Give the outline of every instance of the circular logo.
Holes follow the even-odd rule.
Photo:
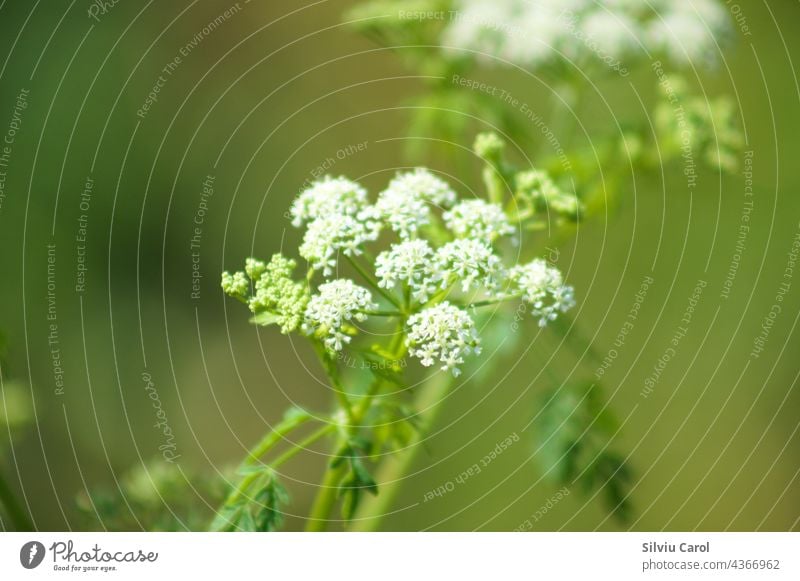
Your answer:
[[[27,569],[33,569],[40,565],[45,556],[45,548],[43,544],[37,541],[30,541],[23,545],[20,551],[20,561],[23,567]]]

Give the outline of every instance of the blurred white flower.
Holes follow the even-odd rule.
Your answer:
[[[459,238],[469,237],[490,242],[501,236],[513,234],[514,230],[502,208],[498,204],[490,203],[481,199],[473,199],[460,202],[442,215],[447,227]]]
[[[427,241],[419,239],[405,241],[394,245],[390,249],[379,254],[376,260],[376,273],[380,287],[392,290],[398,281],[405,282],[411,290],[412,298],[421,303],[425,303],[437,289],[440,278],[434,259],[435,254]]]
[[[729,32],[729,18],[727,12],[714,0],[685,0],[681,2],[668,3],[655,19],[651,21],[648,30],[649,44],[664,53],[675,63],[701,65],[712,64],[719,56],[718,42]]]
[[[604,2],[592,0],[456,0],[455,17],[444,33],[443,46],[479,52],[523,66],[544,66],[562,59],[577,60],[583,63],[602,61],[619,72],[623,72],[628,61],[648,57],[650,52],[659,52],[681,64],[691,61],[706,61],[717,52],[714,39],[726,33],[730,26],[729,15],[719,0],[649,0],[608,0]]]
[[[539,318],[539,325],[544,326],[550,321],[556,319],[559,312],[566,312],[575,305],[573,288],[564,284],[561,272],[542,259],[536,259],[529,263],[513,267],[509,273],[509,277],[516,291],[520,293],[523,300],[533,306],[532,315]]]
[[[341,328],[351,320],[364,321],[368,316],[362,312],[377,308],[368,290],[355,284],[350,279],[338,279],[331,282],[320,285],[317,294],[313,295],[309,301],[305,311],[302,329],[308,334],[317,334],[324,338],[324,344],[331,351],[341,351],[344,344],[349,343],[352,338]]]
[[[454,306],[446,301],[411,316],[408,321],[407,344],[411,355],[420,359],[422,366],[430,367],[437,361],[442,363],[442,370],[452,372],[456,377],[461,373],[457,366],[463,363],[463,356],[473,353],[480,354],[480,341],[473,321],[465,311]]]
[[[308,222],[330,214],[355,215],[365,207],[367,202],[367,191],[358,184],[343,177],[334,178],[326,175],[322,180],[313,183],[311,187],[301,192],[291,207],[292,223],[296,228]]]

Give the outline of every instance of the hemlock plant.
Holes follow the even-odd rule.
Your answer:
[[[530,252],[531,237],[546,232],[549,241],[575,232],[575,225],[619,202],[631,172],[661,171],[668,162],[682,162],[685,175],[694,179],[695,160],[716,171],[734,174],[743,140],[732,98],[698,96],[674,70],[719,64],[719,44],[731,34],[730,16],[720,0],[650,0],[370,0],[358,3],[345,20],[382,46],[391,50],[426,86],[410,103],[409,139],[418,157],[429,143],[460,143],[476,123],[496,129],[527,149],[537,145],[536,167],[514,168],[505,158],[505,142],[494,132],[478,134],[473,151],[483,162],[484,197],[463,197],[435,173],[423,168],[398,173],[377,196],[345,177],[327,176],[299,194],[290,210],[292,225],[305,231],[296,255],[246,259],[243,271],[222,273],[222,291],[247,306],[252,324],[304,337],[315,350],[334,397],[330,409],[312,411],[293,407],[248,453],[222,493],[217,480],[188,476],[159,461],[124,475],[117,490],[79,496],[79,514],[115,529],[183,530],[201,528],[215,498],[226,495],[211,524],[213,530],[271,531],[279,528],[290,497],[279,476],[285,464],[317,443],[328,443],[331,456],[307,521],[309,530],[322,530],[340,514],[347,529],[377,528],[438,409],[436,405],[460,376],[479,382],[493,369],[487,354],[518,348],[526,333],[507,333],[518,326],[517,315],[555,334],[580,357],[602,361],[567,318],[576,303],[574,290],[557,266]],[[609,511],[623,519],[629,514],[632,473],[625,456],[612,449],[619,427],[596,381],[563,382],[552,377],[532,424],[540,469],[560,485],[601,492]],[[629,76],[635,66],[649,67],[660,88],[660,100],[645,114],[592,129],[591,144],[574,146],[583,97],[596,93],[595,80]],[[504,88],[483,82],[482,68],[503,70],[543,79],[551,95],[552,112],[541,117]],[[5,383],[5,418],[10,429],[30,421],[30,407],[20,387]],[[27,531],[32,526],[0,474],[0,502],[16,528]],[[190,482],[202,482],[202,509],[186,494]]]
[[[306,230],[296,258],[275,254],[268,260],[247,259],[244,271],[222,274],[223,291],[248,306],[253,323],[305,336],[315,348],[337,402],[326,414],[293,408],[249,454],[239,469],[239,477],[211,526],[216,530],[276,530],[289,497],[278,476],[283,464],[315,443],[328,441],[332,455],[307,521],[309,530],[324,530],[338,505],[346,529],[374,530],[392,507],[393,498],[440,406],[430,404],[442,400],[467,365],[471,381],[483,381],[496,363],[484,355],[519,350],[525,333],[508,334],[519,314],[554,333],[586,367],[574,381],[552,380],[540,397],[533,428],[536,462],[551,482],[600,494],[609,512],[624,521],[631,513],[632,472],[625,455],[613,449],[619,427],[603,397],[601,383],[584,379],[602,359],[566,316],[575,304],[574,291],[556,266],[529,251],[543,252],[540,233],[552,244],[573,235],[579,222],[620,205],[632,172],[659,175],[666,164],[679,162],[695,176],[695,160],[714,172],[734,173],[743,140],[733,101],[726,95],[710,100],[693,94],[675,69],[717,65],[718,42],[727,40],[731,26],[724,6],[714,0],[598,3],[592,1],[372,0],[358,4],[346,17],[359,30],[394,53],[426,82],[426,90],[410,101],[409,154],[419,158],[431,143],[459,143],[477,120],[527,148],[538,147],[536,167],[516,168],[506,160],[504,140],[493,132],[478,134],[473,151],[483,162],[484,197],[459,197],[449,184],[424,167],[400,173],[376,197],[345,177],[326,177],[299,194],[291,209],[292,225]],[[627,77],[634,66],[649,66],[662,95],[647,114],[594,129],[588,146],[573,145],[582,98],[596,89],[594,78]],[[552,110],[541,127],[506,91],[501,99],[480,88],[481,67],[525,71],[549,81]],[[298,441],[286,437],[311,423],[319,425]],[[286,440],[294,443],[278,455],[274,448]],[[416,395],[407,393],[413,379]],[[361,359],[357,368],[346,363]]]
[[[298,277],[298,261],[276,253],[267,261],[248,258],[243,271],[222,273],[222,291],[248,306],[253,324],[278,327],[283,334],[298,333],[311,341],[336,396],[336,407],[329,413],[312,413],[294,408],[251,452],[240,470],[241,478],[220,511],[213,527],[218,530],[272,530],[280,524],[281,504],[288,498],[276,474],[282,464],[314,442],[326,438],[332,442],[332,457],[308,522],[310,531],[324,528],[337,501],[341,500],[343,518],[351,519],[364,493],[378,493],[379,486],[370,473],[370,461],[407,443],[409,433],[419,429],[418,414],[407,397],[406,358],[457,378],[467,360],[482,356],[481,338],[476,322],[479,311],[524,304],[527,315],[543,328],[575,305],[574,292],[556,267],[539,258],[514,265],[523,231],[549,220],[577,220],[582,203],[557,187],[544,172],[522,171],[503,177],[497,166],[505,144],[495,134],[483,134],[476,141],[476,154],[487,161],[486,181],[490,199],[461,199],[449,184],[424,168],[398,173],[373,201],[362,186],[343,177],[327,177],[300,193],[290,210],[294,226],[306,229],[298,253],[305,265]],[[271,461],[263,459],[286,435],[308,422],[320,423],[319,429]],[[357,367],[368,379],[344,381],[344,353],[367,364]],[[517,185],[513,196],[504,196],[496,181],[507,178]]]

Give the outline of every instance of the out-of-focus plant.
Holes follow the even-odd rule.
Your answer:
[[[225,493],[225,479],[195,472],[173,463],[159,459],[133,466],[119,477],[116,488],[109,487],[80,493],[76,500],[78,526],[90,530],[132,531],[136,530],[172,532],[204,530],[213,514],[216,503]]]
[[[539,444],[538,456],[547,476],[559,485],[570,487],[577,483],[586,494],[596,488],[602,491],[610,511],[625,521],[632,510],[628,490],[631,481],[631,473],[624,457],[614,450],[612,440],[619,428],[616,418],[609,410],[596,383],[576,383],[555,388],[541,394],[541,414],[537,417],[535,426]]]
[[[517,263],[521,244],[550,221],[577,221],[583,206],[573,193],[563,190],[542,170],[514,171],[504,159],[505,143],[493,132],[477,137],[474,152],[484,160],[485,198],[460,199],[449,184],[424,168],[399,173],[373,201],[362,186],[345,178],[326,177],[299,194],[291,210],[294,226],[306,228],[299,254],[308,264],[303,277],[295,279],[296,261],[277,253],[267,262],[248,258],[244,271],[222,274],[222,290],[249,307],[254,325],[276,326],[285,334],[297,332],[307,337],[318,355],[337,403],[332,412],[293,410],[249,453],[239,472],[240,477],[212,525],[215,530],[272,530],[279,524],[280,506],[287,497],[276,476],[283,464],[318,440],[329,440],[332,456],[308,521],[308,530],[324,530],[338,502],[343,520],[350,521],[366,495],[377,495],[381,484],[372,477],[372,465],[408,444],[424,422],[409,395],[412,384],[418,391],[437,376],[423,376],[406,362],[411,357],[424,368],[436,368],[456,378],[470,359],[480,355],[482,340],[475,322],[481,311],[496,312],[522,306],[543,328],[574,306],[573,290],[556,267],[541,258]],[[309,423],[320,427],[298,442],[286,436]],[[289,450],[266,460],[277,444],[289,440]]]
[[[597,90],[592,86],[601,79],[626,78],[645,65],[661,64],[674,75],[683,69],[708,69],[718,65],[720,47],[731,43],[732,27],[730,15],[719,0],[654,0],[649,2],[618,0],[602,3],[591,0],[372,0],[357,4],[345,17],[356,29],[379,44],[392,49],[409,69],[419,74],[426,86],[408,102],[411,111],[410,136],[436,139],[408,139],[409,154],[420,159],[439,143],[460,142],[476,125],[493,127],[528,149],[543,133],[508,102],[515,96],[504,88],[480,81],[484,69],[519,69],[533,74],[538,81],[532,89],[549,92],[552,110],[542,118],[562,146],[568,143],[577,126],[568,122],[580,114],[581,99]],[[742,138],[734,118],[734,101],[725,95],[709,100],[691,95],[677,79],[682,88],[677,105],[685,104],[690,120],[691,140],[701,140],[708,164],[731,173],[737,169],[729,147]],[[626,164],[632,152],[615,149],[620,139],[620,129],[614,123],[592,136],[592,145],[584,152],[570,151],[570,155],[618,165]],[[659,106],[658,138],[665,140],[661,164],[673,158],[675,113]],[[649,135],[651,128],[647,118],[623,120],[626,134]],[[613,150],[614,158],[599,160],[589,158],[598,150]]]
[[[30,424],[33,417],[33,412],[30,394],[30,388],[22,383],[7,378],[5,373],[6,351],[7,347],[5,337],[0,333],[0,458],[7,457],[6,449],[14,442],[14,438],[19,439],[24,436],[24,430]],[[0,515],[5,514],[9,520],[7,524],[4,520],[2,528],[6,528],[8,524],[16,530],[21,531],[33,530],[29,516],[5,476],[6,466],[0,464]]]

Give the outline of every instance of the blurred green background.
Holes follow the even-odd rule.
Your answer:
[[[87,2],[0,2],[0,131],[7,131],[21,90],[29,91],[9,157],[0,217],[0,326],[8,343],[3,367],[4,387],[13,380],[33,394],[32,425],[4,433],[0,468],[25,501],[39,530],[104,526],[75,518],[75,495],[101,486],[114,491],[122,472],[157,456],[164,442],[143,374],[148,373],[173,433],[178,467],[203,478],[236,463],[291,403],[325,410],[330,395],[308,345],[248,324],[246,313],[225,301],[217,282],[221,270],[238,268],[246,255],[267,257],[282,247],[291,255],[301,236],[284,217],[291,200],[319,167],[361,181],[376,193],[397,169],[410,165],[404,147],[409,115],[403,104],[425,86],[390,50],[379,48],[340,22],[349,1],[241,2],[231,16],[186,52],[203,27],[235,4],[224,2],[120,2],[93,20]],[[800,97],[794,63],[800,61],[800,41],[792,28],[800,19],[800,4],[789,1],[740,2],[753,36],[736,35],[719,70],[688,77],[711,96],[729,94],[737,100],[753,161],[754,207],[742,259],[728,299],[720,296],[736,247],[746,177],[703,171],[691,196],[679,168],[624,182],[621,209],[581,225],[574,240],[559,245],[558,263],[577,294],[576,323],[602,355],[611,347],[646,275],[654,279],[633,330],[603,379],[610,405],[625,424],[615,445],[630,456],[635,476],[633,521],[625,526],[609,517],[598,499],[571,493],[535,524],[536,530],[662,530],[787,530],[800,528],[798,348],[800,281],[796,272],[760,358],[749,355],[779,289],[800,218],[797,169]],[[538,443],[526,427],[548,382],[541,366],[566,381],[575,373],[576,354],[527,326],[536,348],[500,361],[501,373],[457,384],[383,527],[400,530],[512,530],[541,508],[559,488],[544,480],[532,454]],[[574,145],[590,143],[595,129],[642,117],[658,91],[647,67],[626,79],[604,79],[571,121]],[[325,448],[287,466],[283,476],[292,497],[286,529],[299,529],[322,474]],[[544,80],[513,69],[486,69],[475,77],[508,90],[544,114],[552,88]],[[645,380],[669,344],[699,279],[708,281],[687,334],[649,398],[640,396]],[[478,185],[480,169],[466,150],[451,146],[451,155],[431,154],[425,165],[452,175],[452,182],[462,193]],[[424,495],[467,469],[513,432],[521,439],[470,481],[435,501],[423,502]],[[76,239],[85,227],[85,289],[76,289],[83,242]],[[161,76],[161,88],[146,115],[136,116]],[[54,293],[48,298],[48,245],[54,245],[52,278]],[[54,378],[53,349],[63,369],[63,394]],[[80,207],[88,177],[93,183],[87,206]],[[187,53],[169,74],[162,71],[183,50]],[[201,275],[198,294],[193,295],[193,271]],[[202,193],[210,175],[214,194]]]

